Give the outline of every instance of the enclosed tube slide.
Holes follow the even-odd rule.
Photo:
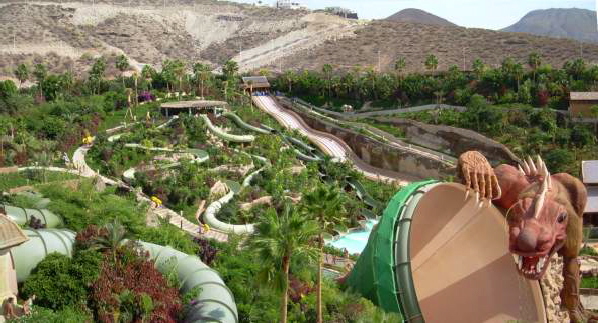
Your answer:
[[[222,140],[233,142],[242,143],[252,143],[256,138],[252,135],[235,135],[224,132],[223,130],[213,125],[210,120],[206,115],[200,115],[206,124],[209,130]]]
[[[348,178],[347,180],[347,184],[353,188],[356,192],[356,195],[367,205],[374,209],[382,209],[384,206],[381,202],[373,198],[367,191],[363,186],[362,183],[352,178]]]
[[[29,209],[18,207],[2,204],[0,204],[0,208],[4,206],[6,213],[11,220],[18,224],[22,226],[27,225],[30,221],[32,217],[41,220],[41,223],[45,225],[48,229],[49,228],[57,227],[63,224],[62,219],[58,216],[54,214],[50,211],[46,209]]]
[[[238,315],[234,297],[218,274],[202,262],[198,257],[183,253],[170,247],[166,247],[140,241],[141,246],[147,251],[155,262],[156,268],[162,272],[171,268],[172,259],[176,259],[176,268],[179,280],[182,284],[179,290],[182,295],[196,287],[202,289],[182,322],[213,322],[234,323],[238,322]],[[17,274],[17,282],[23,282],[28,278],[31,272],[48,254],[55,252],[69,256],[72,254],[75,237],[75,233],[69,230],[45,229],[43,230],[24,230],[30,240],[23,244],[11,250]]]
[[[270,131],[260,128],[251,125],[244,122],[240,117],[235,114],[231,112],[225,112],[221,115],[230,119],[237,124],[240,128],[251,131],[263,134],[270,134]]]
[[[465,198],[465,187],[459,184],[428,181],[414,183],[402,189],[392,198],[378,224],[372,232],[367,245],[346,281],[349,286],[385,310],[400,313],[405,322],[500,322],[516,321],[546,322],[546,315],[539,283],[524,278],[518,274],[514,260],[508,249],[508,236],[505,218],[495,207],[479,207],[474,197]]]
[[[227,233],[244,234],[249,234],[253,233],[255,229],[253,224],[238,225],[226,223],[218,220],[216,216],[222,207],[224,205],[232,200],[235,194],[235,192],[231,189],[228,193],[218,200],[209,205],[203,215],[204,222],[208,224],[211,227]],[[264,167],[248,175],[244,180],[242,184],[242,188],[250,186],[251,180],[265,169]]]

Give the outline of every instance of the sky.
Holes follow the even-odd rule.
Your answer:
[[[536,9],[559,8],[580,8],[596,10],[596,0],[590,0],[299,0],[300,3],[307,6],[311,9],[319,9],[330,6],[336,6],[348,8],[357,12],[361,18],[370,19],[381,19],[406,8],[418,8],[444,18],[461,26],[491,29],[501,29],[517,22],[528,12]],[[235,0],[238,2],[253,3],[258,0]],[[273,4],[276,0],[262,0],[267,3]]]

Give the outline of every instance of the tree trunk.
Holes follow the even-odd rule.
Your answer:
[[[281,317],[280,322],[283,323],[287,323],[287,312],[288,294],[288,290],[289,282],[288,284],[289,275],[290,259],[290,255],[286,255],[283,259],[283,264],[284,283],[282,296],[281,301],[281,310],[280,308]]]
[[[322,323],[323,318],[322,317],[322,266],[323,244],[323,236],[320,232],[318,239],[318,243],[319,253],[317,271],[317,289],[316,293],[317,301],[317,310],[316,308],[317,316],[317,323]]]

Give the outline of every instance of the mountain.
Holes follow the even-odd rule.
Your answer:
[[[392,15],[384,20],[390,21],[401,22],[416,23],[432,25],[449,26],[457,26],[457,25],[445,19],[432,14],[422,10],[413,8],[409,8],[400,11]]]
[[[572,8],[552,8],[554,9],[538,10],[532,11],[527,14],[517,23],[501,30],[503,31],[516,32],[524,32],[533,34],[553,37],[568,38],[586,42],[598,42],[598,33],[596,12],[591,10]]]
[[[472,28],[431,25],[380,20],[371,23],[356,31],[353,37],[347,37],[333,41],[326,42],[320,46],[296,54],[284,59],[283,70],[287,68],[321,70],[324,64],[331,64],[340,70],[348,70],[355,66],[360,66],[361,72],[370,67],[377,70],[379,64],[382,71],[394,73],[394,63],[400,56],[406,59],[405,73],[426,71],[424,64],[427,55],[434,54],[439,60],[438,71],[444,71],[454,64],[462,69],[471,69],[473,61],[478,58],[488,65],[494,67],[499,66],[506,57],[511,57],[525,66],[530,53],[537,52],[542,56],[542,62],[560,68],[567,61],[579,58],[580,52],[580,43],[575,40],[534,35],[525,33],[514,33]],[[598,62],[598,44],[588,43],[583,45],[583,56],[586,62]],[[278,70],[278,63],[269,67]]]

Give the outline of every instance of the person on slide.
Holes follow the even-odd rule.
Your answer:
[[[457,171],[462,182],[468,189],[466,195],[473,194],[482,206],[488,206],[492,203],[501,210],[507,219],[509,231],[509,250],[515,257],[515,264],[519,273],[528,279],[540,280],[545,273],[551,256],[556,253],[563,258],[564,263],[563,270],[564,286],[561,292],[561,305],[568,311],[571,322],[579,322],[598,321],[598,315],[583,309],[579,296],[580,276],[580,263],[578,258],[582,243],[582,217],[587,201],[587,190],[580,180],[566,173],[551,175],[542,159],[538,156],[535,161],[529,157],[517,167],[503,164],[493,169],[483,154],[476,151],[469,151],[461,155],[458,161]]]

